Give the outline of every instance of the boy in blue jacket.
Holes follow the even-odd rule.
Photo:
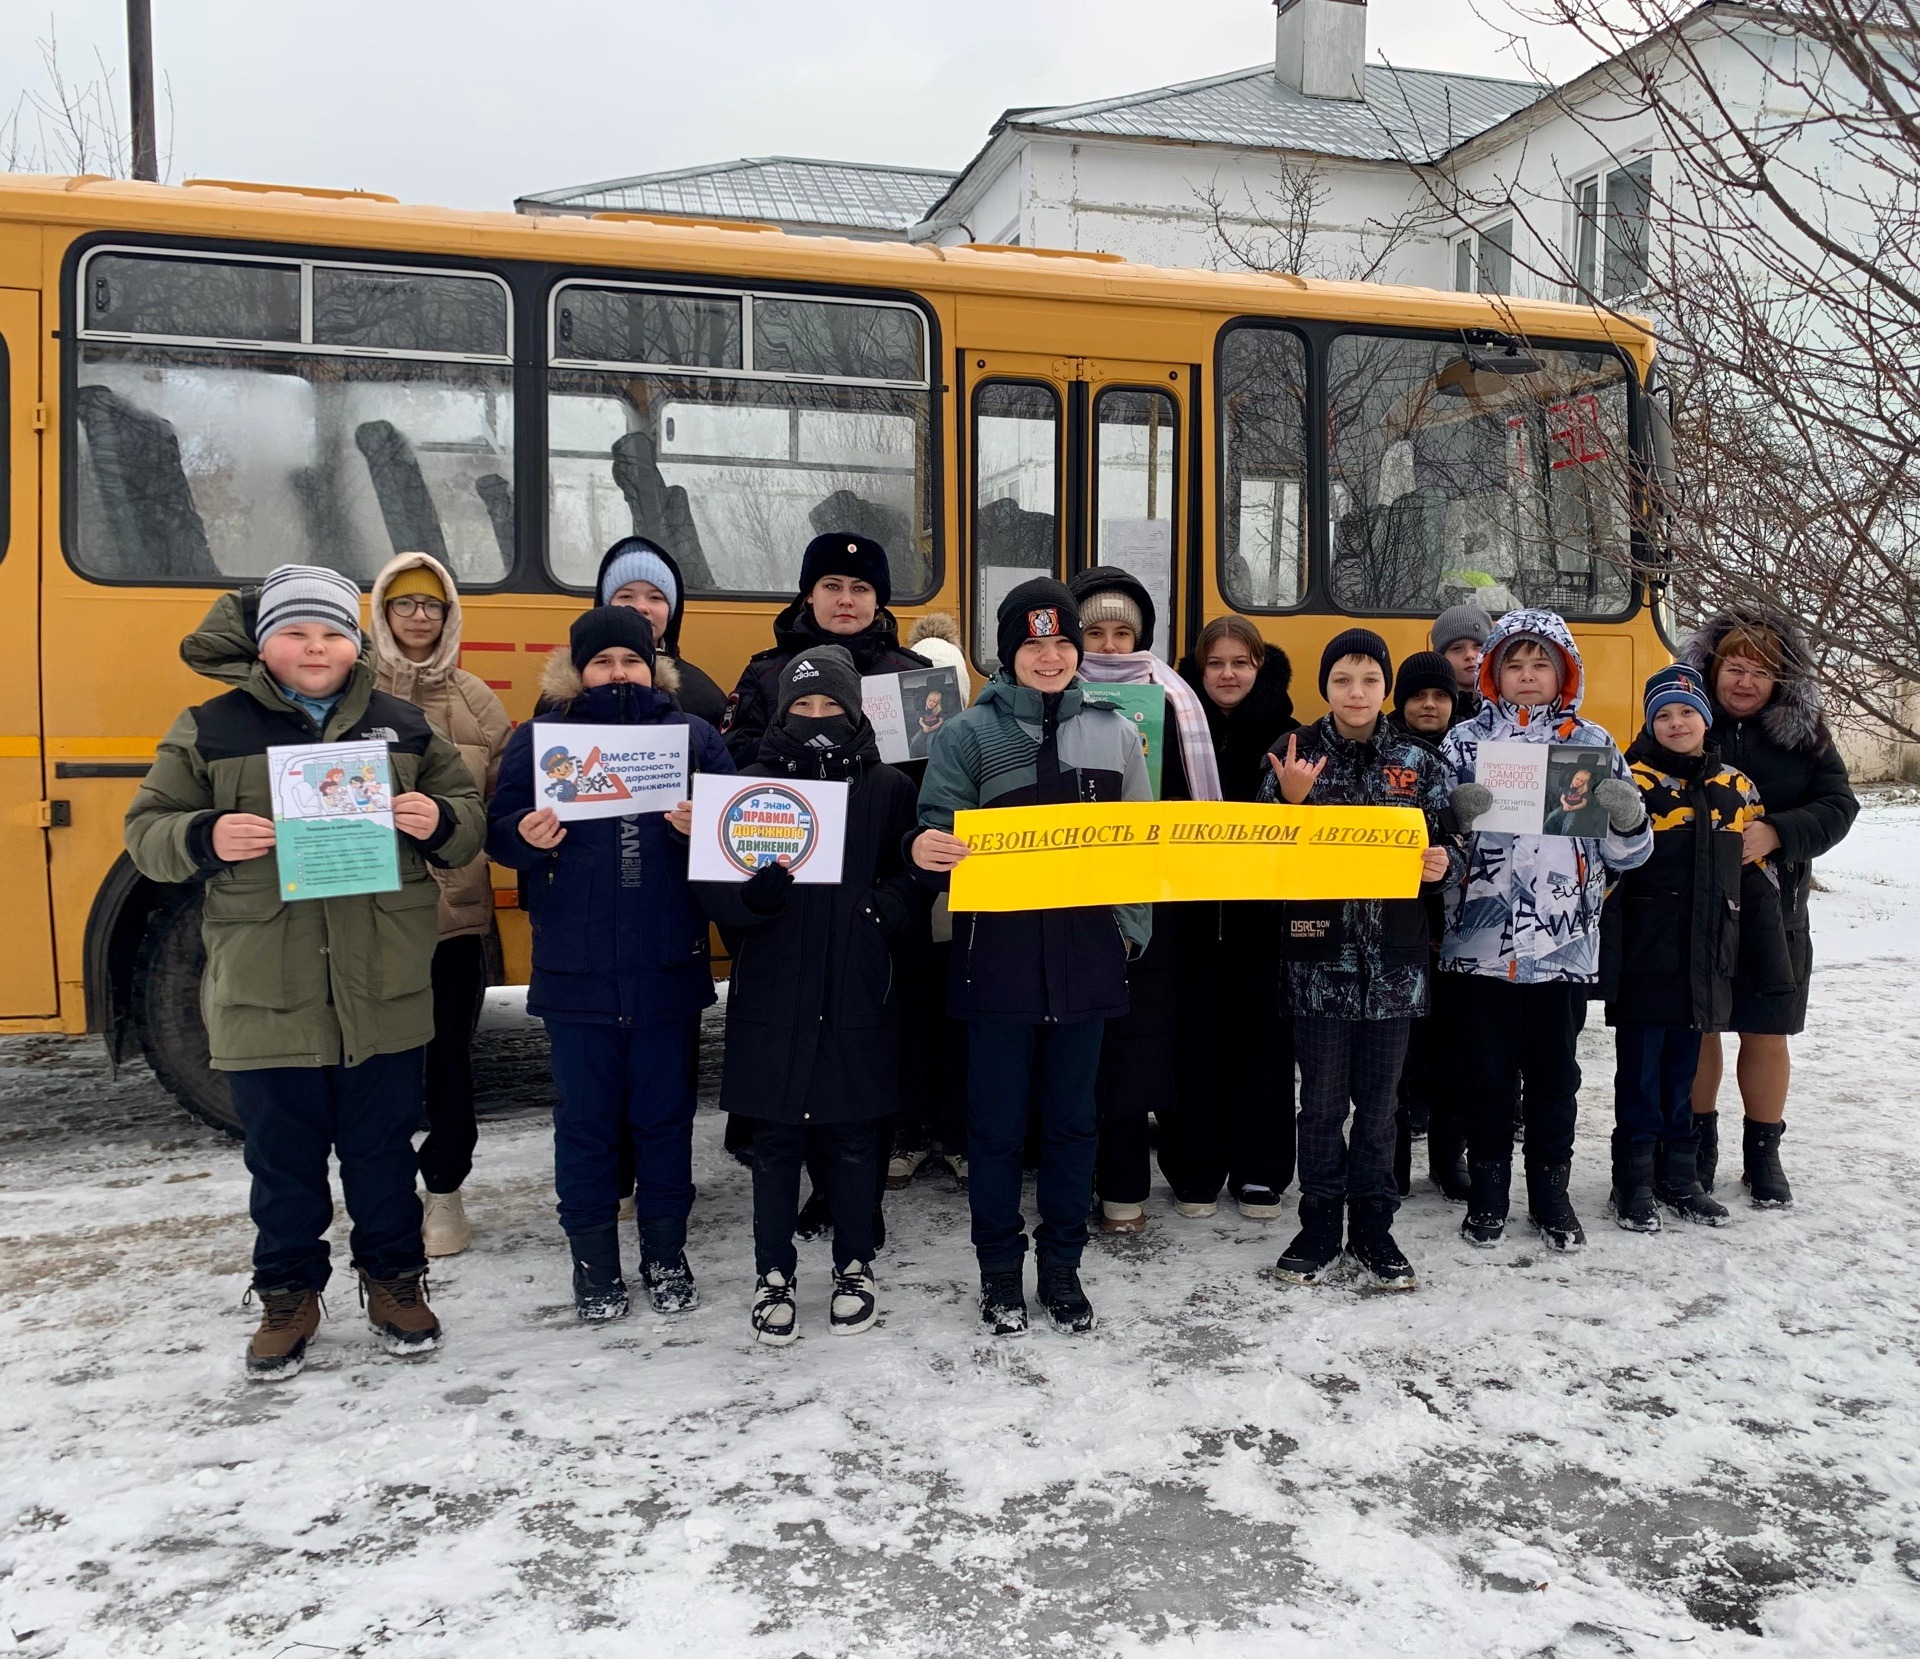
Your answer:
[[[709,965],[707,924],[687,885],[687,841],[692,807],[561,824],[535,776],[532,722],[517,727],[505,752],[490,813],[488,853],[523,874],[534,943],[528,1009],[547,1023],[559,1103],[555,1113],[555,1176],[559,1217],[573,1251],[575,1312],[586,1322],[621,1317],[629,1307],[617,1240],[622,1127],[635,1149],[642,1276],[656,1313],[678,1313],[697,1307],[699,1297],[683,1250],[692,1201],[691,1134],[695,1108],[694,1060],[700,1012],[715,1000]],[[638,609],[598,606],[573,623],[567,652],[551,657],[543,681],[547,721],[689,727],[691,770],[732,774],[732,761],[712,726],[681,711],[652,683],[656,649],[650,622]]]

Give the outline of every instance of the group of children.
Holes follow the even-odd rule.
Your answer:
[[[721,1101],[754,1183],[754,1339],[778,1347],[798,1335],[796,1226],[803,1169],[832,1221],[831,1331],[854,1335],[875,1322],[879,1212],[905,1060],[926,1029],[902,991],[966,847],[953,824],[969,808],[1151,799],[1139,731],[1100,686],[1133,678],[1168,683],[1170,743],[1192,798],[1418,809],[1429,831],[1417,898],[1218,906],[1217,940],[1257,938],[1255,983],[1233,993],[1275,1014],[1253,1035],[1272,1087],[1248,1114],[1297,1127],[1300,1229],[1277,1262],[1281,1280],[1317,1284],[1347,1260],[1365,1285],[1411,1289],[1417,1275],[1393,1238],[1411,1116],[1425,1117],[1436,1181],[1466,1207],[1463,1236],[1492,1247],[1506,1230],[1516,1125],[1523,1129],[1527,1214],[1556,1250],[1585,1242],[1567,1193],[1580,1074],[1574,1051],[1590,997],[1603,996],[1618,1048],[1611,1212],[1623,1229],[1657,1229],[1656,1200],[1697,1223],[1725,1221],[1696,1169],[1690,1093],[1702,1032],[1721,1029],[1735,978],[1763,986],[1786,969],[1766,860],[1743,860],[1741,831],[1763,810],[1752,784],[1711,750],[1712,703],[1696,670],[1664,668],[1645,685],[1645,726],[1625,756],[1581,713],[1583,665],[1567,625],[1551,610],[1449,611],[1398,674],[1380,635],[1351,628],[1328,642],[1317,675],[1326,715],[1253,748],[1235,722],[1267,675],[1257,635],[1236,617],[1209,626],[1187,681],[1150,656],[1151,600],[1126,572],[1015,586],[997,611],[997,669],[973,703],[938,720],[920,782],[880,760],[860,677],[926,663],[893,633],[884,549],[844,533],[808,546],[798,596],[730,702],[677,655],[681,584],[670,558],[640,537],[617,544],[542,684],[541,721],[687,728],[692,771],[839,780],[851,786],[839,884],[799,884],[777,863],[736,884],[688,880],[689,800],[670,811],[562,822],[542,792],[530,721],[475,759],[402,696],[375,689],[351,580],[318,567],[280,567],[256,591],[223,596],[182,650],[191,666],[236,688],[180,716],[127,815],[128,851],[150,879],[204,888],[208,1035],[245,1127],[262,1321],[247,1350],[250,1376],[280,1378],[300,1369],[327,1277],[328,1151],[340,1156],[355,1267],[372,1324],[395,1353],[436,1346],[412,1143],[436,1036],[436,886],[493,860],[519,873],[533,939],[528,1010],[547,1023],[556,1085],[555,1183],[579,1318],[601,1322],[629,1311],[618,1221],[631,1188],[642,1286],[656,1313],[684,1313],[700,1299],[686,1251],[700,1015],[715,999],[707,941],[716,924],[732,955]],[[1056,1328],[1087,1331],[1095,1315],[1079,1276],[1108,1128],[1101,1055],[1142,1011],[1134,987],[1179,907],[1065,906],[951,916],[944,1015],[964,1051],[966,1175],[985,1329],[1007,1335],[1027,1327],[1023,1178],[1035,1164],[1037,1297]],[[355,739],[388,743],[402,881],[395,891],[283,903],[273,867],[268,745]],[[1606,828],[1586,837],[1475,831],[1493,803],[1475,765],[1482,743],[1577,744],[1608,757],[1587,791]],[[1234,1183],[1247,1214],[1274,1216],[1288,1176],[1263,1169]],[[1210,996],[1197,952],[1169,998]],[[451,595],[438,565],[396,586]],[[1130,1201],[1104,1207],[1109,1230],[1133,1230]],[[1170,1110],[1162,1155],[1194,1125]],[[1186,1148],[1182,1169],[1229,1155],[1221,1148]]]

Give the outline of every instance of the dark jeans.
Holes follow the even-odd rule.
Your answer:
[[[696,1099],[693,1062],[700,1020],[695,1018],[629,1027],[547,1020],[558,1103],[554,1114],[555,1178],[560,1224],[568,1234],[614,1225],[621,1196],[621,1145],[624,1136],[633,1148],[637,1216],[643,1235],[675,1253],[684,1242],[685,1224],[695,1195],[691,1169],[691,1139]]]
[[[1408,1040],[1409,1019],[1363,1021],[1295,1015],[1295,1049],[1300,1067],[1299,1162],[1301,1197],[1383,1199],[1397,1208],[1398,1191],[1393,1172],[1394,1126],[1399,1078]],[[1350,1110],[1352,1115],[1351,1141],[1345,1133]]]
[[[1410,1190],[1412,1139],[1422,1130],[1429,1138],[1429,1161],[1449,1166],[1466,1140],[1460,1086],[1463,1037],[1457,1005],[1462,976],[1434,973],[1430,984],[1431,1013],[1411,1022],[1406,1058],[1402,1068],[1396,1122],[1395,1174],[1402,1196]]]
[[[904,1026],[901,1053],[900,1107],[893,1144],[903,1150],[924,1151],[937,1143],[946,1154],[966,1154],[967,1026],[946,1013],[946,990],[952,946],[950,942],[933,944],[916,953],[903,953],[897,961]]]
[[[1296,1061],[1293,1020],[1268,1008],[1263,1017],[1249,1020],[1218,1046],[1202,1078],[1184,1078],[1177,1108],[1159,1117],[1159,1164],[1177,1200],[1194,1204],[1215,1201],[1224,1186],[1237,1198],[1249,1184],[1281,1193],[1293,1180],[1296,1156]]]
[[[244,1160],[252,1178],[250,1213],[255,1224],[254,1285],[263,1289],[295,1286],[321,1290],[329,1278],[329,1251],[324,1237],[334,1218],[328,1163],[330,1151],[339,1158],[342,1188],[351,1224],[351,1259],[375,1279],[390,1279],[426,1265],[421,1236],[422,1207],[415,1191],[417,1164],[412,1138],[422,1111],[423,1050],[417,1049],[370,1058],[357,1066],[293,1067],[228,1072],[232,1101],[245,1132]]]
[[[1061,1025],[1037,1025],[995,1020],[969,1021],[969,1188],[973,1242],[982,1272],[1019,1269],[1028,1248],[1021,1215],[1022,1153],[1030,1111],[1040,1119],[1043,1139],[1035,1192],[1040,1219],[1033,1241],[1041,1259],[1078,1265],[1087,1237],[1097,1130],[1094,1088],[1105,1022],[1097,1019]]]
[[[1585,1024],[1589,987],[1585,984],[1551,983],[1523,985],[1481,975],[1458,975],[1459,1070],[1466,1099],[1466,1118],[1470,1157],[1477,1162],[1510,1162],[1517,1105],[1524,1125],[1526,1160],[1533,1165],[1571,1162],[1581,1073],[1576,1056],[1577,1039]]]
[[[1616,1028],[1615,1116],[1617,1128],[1628,1143],[1644,1144],[1659,1141],[1692,1141],[1695,1131],[1691,1099],[1692,1084],[1701,1049],[1701,1033],[1686,1027],[1622,1024]]]
[[[471,1059],[472,1030],[486,987],[485,941],[480,935],[466,935],[439,941],[431,964],[435,1034],[425,1051],[425,1106],[429,1132],[418,1150],[421,1179],[430,1193],[457,1192],[471,1171],[477,1139]]]
[[[837,1269],[853,1261],[873,1262],[876,1168],[884,1174],[874,1122],[805,1126],[755,1120],[752,1141],[755,1258],[757,1274],[779,1271],[791,1282],[798,1263],[793,1237],[799,1206],[800,1173],[804,1162],[826,1198],[834,1221],[833,1259]]]

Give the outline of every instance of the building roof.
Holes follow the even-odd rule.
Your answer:
[[[1364,100],[1309,97],[1282,82],[1270,61],[1226,74],[1077,105],[1007,110],[996,123],[986,147],[953,182],[958,187],[1002,135],[1016,131],[1289,151],[1353,160],[1429,162],[1547,96],[1551,87],[1535,82],[1369,64],[1363,69]],[[953,192],[952,187],[926,215],[930,220]]]
[[[522,213],[638,212],[759,221],[817,230],[844,230],[855,234],[900,236],[923,217],[959,175],[948,171],[781,156],[743,159],[535,193],[517,198],[515,208]]]

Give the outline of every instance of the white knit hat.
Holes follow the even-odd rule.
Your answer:
[[[289,564],[276,567],[263,580],[259,590],[255,642],[262,645],[273,633],[292,625],[313,622],[331,627],[359,641],[361,634],[359,616],[360,591],[355,581],[335,571],[321,566]]]

